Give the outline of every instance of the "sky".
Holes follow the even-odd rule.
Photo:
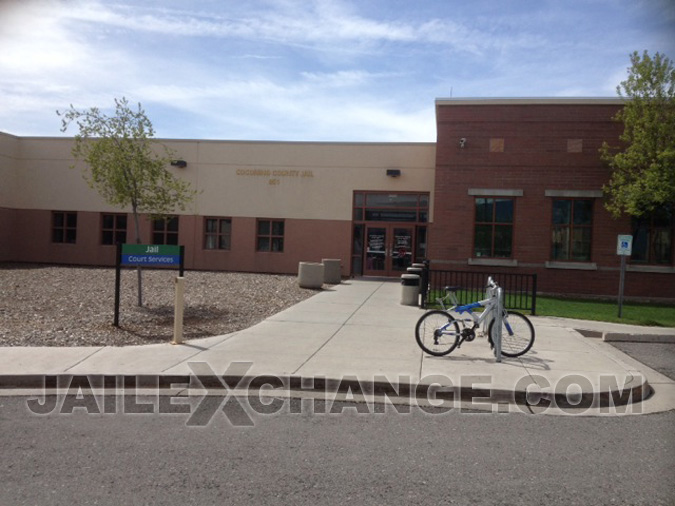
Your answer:
[[[56,110],[99,108],[105,112],[114,111],[114,98],[126,97],[132,104],[141,103],[161,139],[190,139],[367,142],[436,142],[434,100],[440,98],[509,97],[616,97],[616,86],[626,77],[632,51],[660,52],[675,60],[675,0],[179,0],[0,0],[0,131],[21,136],[71,136],[77,133],[75,126],[63,133]]]

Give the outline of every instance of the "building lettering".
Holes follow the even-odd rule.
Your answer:
[[[306,178],[314,178],[313,170],[286,170],[250,169],[236,169],[236,176],[253,177],[261,177],[268,178],[268,185],[280,185],[283,178],[291,179]]]

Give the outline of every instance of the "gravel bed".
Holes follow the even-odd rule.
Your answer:
[[[115,268],[94,268],[5,263],[0,265],[0,346],[119,346],[169,342],[173,335],[174,279],[178,272],[171,270],[143,270],[143,307],[137,306],[137,275],[134,269],[123,269],[121,280],[120,327],[113,327]],[[219,272],[187,271],[185,277],[184,340],[229,333],[249,327],[282,310],[314,295],[317,291],[298,288],[296,276]]]

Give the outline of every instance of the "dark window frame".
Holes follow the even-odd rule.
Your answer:
[[[640,218],[633,218],[631,223],[633,235],[633,244],[630,262],[635,265],[666,266],[672,266],[675,259],[675,205],[671,208],[659,209],[651,216]],[[656,249],[657,243],[657,238],[662,234],[666,234],[669,244],[665,249],[666,258],[662,260],[658,257],[658,253]],[[644,242],[640,236],[644,232],[646,235]],[[662,225],[657,222],[662,220]],[[644,250],[641,248],[644,243]],[[663,214],[663,216],[658,216],[658,214]]]
[[[161,245],[179,245],[179,227],[180,223],[179,216],[169,216],[164,218],[154,219],[152,221],[151,234],[152,244]]]
[[[258,218],[256,221],[256,239],[255,248],[257,253],[284,253],[285,237],[286,228],[284,219]],[[261,226],[268,229],[267,231],[261,231]],[[263,226],[267,223],[267,227]]]
[[[353,198],[353,207],[352,218],[354,223],[367,223],[390,222],[417,224],[426,224],[429,222],[430,200],[430,194],[425,192],[403,192],[369,191],[354,191]],[[414,206],[396,205],[398,204],[387,205],[387,203],[381,204],[373,204],[368,202],[369,198],[374,199],[381,197],[390,195],[410,197],[415,197],[416,202]],[[382,215],[384,219],[373,219],[372,216]],[[399,213],[399,219],[396,218],[396,213]],[[406,218],[405,213],[411,213]],[[390,216],[386,215],[391,212]]]
[[[551,207],[552,211],[551,226],[551,240],[550,257],[552,261],[569,262],[591,262],[593,257],[593,219],[595,204],[594,199],[590,198],[558,197],[552,199]],[[575,232],[579,230],[585,230],[589,232],[586,250],[588,255],[583,258],[576,258],[574,252]],[[587,224],[575,223],[575,204],[581,202],[590,204],[590,222]],[[556,202],[570,202],[569,218],[568,223],[556,223],[556,218],[555,214]],[[555,241],[556,234],[560,234],[563,230],[568,230],[566,241],[566,248],[560,248],[561,253],[566,251],[566,255],[561,255],[556,245],[563,241]]]
[[[101,245],[107,246],[111,245],[115,246],[118,242],[124,244],[126,241],[128,229],[128,218],[127,214],[121,213],[101,213],[100,230],[101,232],[100,237]],[[112,218],[112,227],[107,226],[106,221],[107,217]],[[107,236],[111,237],[110,241],[107,240]],[[121,225],[122,217],[124,222]]]
[[[232,231],[232,218],[226,217],[211,217],[205,217],[203,221],[204,233],[203,249],[207,251],[231,251]],[[221,223],[227,223],[229,226],[229,232],[223,233]],[[209,230],[209,221],[215,222],[215,231]],[[226,246],[223,246],[223,241],[226,237]]]
[[[51,218],[51,242],[57,244],[77,244],[77,212],[65,211],[52,211]]]
[[[473,244],[472,251],[473,258],[488,259],[510,259],[514,258],[513,253],[514,249],[513,242],[515,227],[516,199],[513,197],[483,195],[479,196],[475,196],[473,204],[474,210]],[[490,243],[490,247],[489,254],[479,254],[478,249],[478,232],[479,228],[489,227]],[[510,238],[508,246],[508,255],[496,254],[498,250],[496,246],[498,229],[503,233],[507,228],[510,234]],[[497,215],[498,209],[497,202],[510,202],[510,221],[501,221],[497,219]],[[492,210],[490,220],[479,219],[479,201],[491,201]],[[498,249],[505,249],[502,246]]]

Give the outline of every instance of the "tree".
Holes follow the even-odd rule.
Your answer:
[[[109,116],[94,107],[87,110],[78,110],[71,104],[69,109],[56,112],[62,119],[61,131],[65,132],[73,121],[80,130],[74,138],[72,153],[75,159],[86,162],[84,178],[110,205],[123,208],[131,207],[136,231],[136,243],[141,243],[139,223],[139,213],[147,213],[156,218],[164,217],[178,209],[183,210],[195,195],[188,182],[176,178],[166,168],[175,154],[162,144],[152,139],[154,135],[153,126],[139,103],[137,110],[132,110],[127,99],[115,99],[115,115]],[[138,305],[142,307],[142,276],[138,268]]]
[[[605,142],[601,149],[601,157],[613,170],[609,183],[604,188],[607,198],[605,206],[616,218],[623,213],[636,217],[645,217],[675,204],[675,70],[670,59],[657,52],[652,59],[646,50],[641,57],[637,51],[630,56],[631,65],[628,69],[628,78],[617,87],[618,95],[626,99],[625,106],[614,118],[623,123],[624,129],[620,137],[623,145],[619,147],[611,147]]]

